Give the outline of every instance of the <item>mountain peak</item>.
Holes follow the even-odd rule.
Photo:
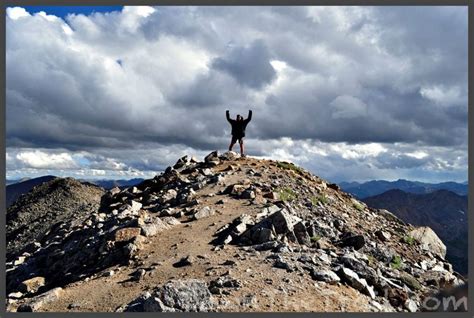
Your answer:
[[[418,310],[425,294],[432,294],[438,291],[431,283],[439,271],[449,284],[462,284],[462,278],[453,273],[449,263],[444,260],[443,243],[428,230],[421,231],[403,222],[388,211],[370,208],[332,184],[291,163],[240,156],[232,152],[220,154],[216,150],[201,160],[184,156],[162,173],[135,186],[124,189],[113,188],[101,197],[100,209],[91,212],[81,223],[63,222],[51,228],[47,236],[38,238],[37,247],[30,250],[27,256],[20,250],[8,265],[7,292],[18,292],[18,282],[30,287],[30,270],[38,277],[41,292],[54,291],[54,300],[38,307],[31,292],[26,291],[21,300],[10,305],[9,310],[41,310],[68,311],[70,300],[81,296],[83,302],[99,311],[294,311],[337,311],[343,309],[350,311],[379,311]],[[61,296],[62,289],[67,289],[68,297]],[[107,304],[100,300],[108,298]]]

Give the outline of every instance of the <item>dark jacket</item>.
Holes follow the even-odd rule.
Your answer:
[[[231,131],[232,136],[239,137],[237,138],[245,137],[245,130],[247,125],[251,120],[252,116],[252,112],[250,109],[249,112],[247,119],[239,121],[230,118],[229,113],[229,111],[226,111],[226,117],[232,127],[232,133]]]

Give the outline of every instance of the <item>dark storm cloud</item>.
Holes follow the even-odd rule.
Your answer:
[[[467,9],[463,7],[127,7],[121,12],[88,16],[72,15],[65,20],[38,14],[30,16],[17,10],[7,16],[6,78],[7,82],[7,146],[11,148],[34,148],[97,151],[113,153],[115,158],[128,149],[133,152],[154,148],[188,147],[199,152],[225,147],[230,130],[223,113],[229,108],[233,114],[246,114],[249,108],[254,109],[254,118],[248,129],[249,137],[268,142],[288,138],[292,140],[318,140],[322,142],[342,142],[354,145],[365,143],[402,143],[428,147],[463,148],[467,142]],[[419,160],[396,155],[396,160],[389,156],[381,157],[389,165],[414,168]],[[127,166],[149,169],[157,167],[153,160],[146,162],[127,162]],[[259,146],[253,149],[255,154],[269,154]],[[426,167],[431,161],[421,161]],[[303,149],[298,158],[305,156]]]
[[[271,57],[263,41],[259,40],[254,42],[248,47],[240,47],[234,48],[229,52],[228,56],[215,58],[212,62],[211,67],[229,74],[236,79],[238,83],[254,89],[260,89],[269,84],[276,78],[276,73],[270,62]]]

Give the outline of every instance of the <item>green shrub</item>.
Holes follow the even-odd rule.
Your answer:
[[[403,264],[403,260],[402,259],[399,255],[395,255],[392,259],[390,266],[394,269],[399,269],[401,268]]]
[[[318,242],[321,238],[321,236],[317,235],[315,235],[310,238],[311,242]]]
[[[362,204],[355,202],[353,202],[353,206],[356,210],[361,211],[365,210],[364,209],[364,206]]]
[[[292,163],[284,162],[277,162],[277,167],[288,170],[296,171],[295,172],[300,174],[303,173],[303,169],[297,166]]]
[[[415,238],[407,235],[403,237],[403,242],[411,246],[415,244],[416,242]]]
[[[288,187],[284,187],[279,190],[279,196],[282,201],[292,201],[296,199],[297,197],[296,193],[290,188]]]
[[[315,207],[320,201],[323,204],[327,204],[328,202],[328,198],[323,194],[319,196],[315,196],[311,197],[311,202]]]

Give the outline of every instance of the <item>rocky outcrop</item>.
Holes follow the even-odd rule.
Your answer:
[[[211,294],[206,283],[200,280],[192,279],[188,280],[176,280],[168,282],[150,293],[149,292],[142,295],[123,308],[120,308],[116,311],[135,312],[133,311],[148,312],[203,312],[212,311],[215,307]]]
[[[240,158],[233,153],[212,152],[201,162],[186,155],[155,177],[127,189],[111,189],[102,196],[100,207],[88,214],[79,225],[72,219],[53,225],[40,241],[14,255],[7,264],[7,290],[10,304],[19,309],[42,310],[42,305],[31,305],[38,296],[56,287],[66,288],[73,282],[85,283],[89,278],[110,280],[112,288],[123,288],[127,283],[142,286],[141,292],[133,295],[134,301],[115,307],[119,311],[219,311],[244,310],[258,311],[260,302],[271,293],[291,298],[301,285],[310,286],[323,293],[329,292],[335,295],[344,288],[355,296],[364,310],[385,311],[420,311],[425,297],[444,288],[461,285],[464,281],[444,258],[442,247],[429,230],[416,228],[401,221],[390,212],[371,208],[323,180],[292,164],[249,158]],[[171,261],[152,254],[162,246],[161,254],[170,251]],[[126,281],[115,279],[123,269],[131,271]],[[156,269],[168,262],[168,270]],[[203,254],[197,254],[197,248],[206,250]],[[161,276],[150,279],[152,274]]]

